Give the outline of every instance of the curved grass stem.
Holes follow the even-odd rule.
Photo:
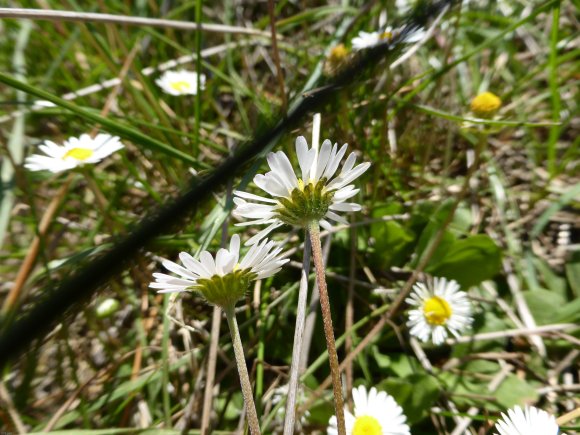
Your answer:
[[[312,222],[309,226],[308,230],[310,237],[312,248],[312,253],[320,296],[320,302],[325,335],[329,358],[334,397],[334,402],[337,421],[338,435],[346,435],[344,411],[344,401],[342,393],[342,386],[340,376],[339,365],[334,335],[327,287],[325,277],[325,270],[322,255],[319,226],[318,222]]]
[[[261,435],[259,422],[252,393],[252,389],[247,368],[238,326],[233,305],[224,308],[231,336],[237,366],[245,405],[249,428],[252,435]]]

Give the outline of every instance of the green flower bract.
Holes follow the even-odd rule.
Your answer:
[[[237,301],[243,298],[250,285],[251,281],[256,279],[257,275],[246,268],[245,270],[236,270],[223,276],[215,275],[210,278],[199,278],[196,285],[191,287],[191,289],[201,293],[206,300],[210,303],[222,307],[226,307],[235,305]]]
[[[311,222],[323,219],[332,203],[333,196],[333,192],[327,192],[325,188],[327,180],[323,178],[319,180],[316,184],[310,183],[306,184],[303,189],[295,188],[291,193],[289,198],[278,198],[281,205],[277,210],[278,218],[286,224],[294,226],[307,227]]]

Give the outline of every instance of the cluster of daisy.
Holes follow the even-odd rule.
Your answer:
[[[86,133],[78,137],[72,137],[65,141],[62,146],[50,141],[46,141],[38,147],[45,154],[34,154],[26,158],[24,167],[32,171],[49,171],[53,173],[58,173],[77,168],[87,164],[96,164],[108,156],[124,147],[118,137],[102,133],[93,138]],[[165,92],[173,96],[190,95],[196,95],[198,91],[198,80],[200,89],[204,89],[206,78],[204,74],[198,74],[192,71],[180,70],[178,71],[166,71],[161,77],[156,80],[156,84]],[[54,104],[46,101],[39,101],[35,103],[39,107],[55,106]]]
[[[354,407],[353,414],[345,407],[346,427],[347,435],[411,435],[406,417],[401,406],[396,402],[394,398],[384,391],[379,391],[373,386],[368,392],[364,385],[352,390],[352,395]],[[540,409],[530,406],[522,407],[517,406],[501,414],[502,418],[495,423],[495,435],[558,435],[559,427],[554,416]],[[338,435],[336,416],[332,416],[328,422],[327,435]]]

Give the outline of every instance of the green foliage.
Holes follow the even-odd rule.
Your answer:
[[[399,378],[392,378],[382,382],[379,386],[395,398],[396,402],[401,405],[408,420],[411,424],[419,421],[426,417],[429,413],[430,408],[434,405],[441,392],[439,383],[431,375],[418,373]]]
[[[521,379],[517,376],[509,373],[494,393],[498,403],[503,409],[511,408],[515,405],[524,406],[529,403],[534,402],[539,398],[538,394],[534,385]]]
[[[328,265],[333,317],[340,360],[366,337],[370,344],[352,360],[353,383],[389,391],[404,409],[414,435],[452,432],[456,417],[477,406],[470,429],[474,433],[492,432],[489,424],[514,404],[548,405],[553,414],[564,413],[570,396],[556,391],[546,400],[542,387],[554,385],[553,370],[574,351],[579,329],[568,329],[565,336],[542,336],[547,355],[540,355],[529,336],[501,336],[523,324],[520,304],[525,304],[537,324],[580,323],[580,254],[577,244],[579,134],[574,119],[578,99],[574,17],[572,5],[554,0],[528,6],[514,0],[501,0],[482,7],[472,2],[443,15],[431,38],[396,69],[385,62],[353,76],[350,85],[330,90],[331,98],[322,111],[322,138],[343,144],[373,166],[355,185],[361,191],[349,201],[361,203],[363,210],[346,219],[357,224],[332,235]],[[375,31],[386,12],[389,26],[399,26],[406,16],[394,2],[327,4],[320,2],[274,2],[280,69],[272,46],[267,2],[147,2],[100,1],[90,6],[78,1],[45,0],[42,8],[226,25],[219,31],[198,31],[153,26],[9,19],[0,19],[0,99],[0,253],[1,295],[8,296],[37,235],[44,213],[68,176],[25,171],[21,161],[47,139],[59,143],[71,136],[99,131],[120,135],[127,148],[84,173],[75,174],[39,244],[38,254],[13,310],[1,319],[0,329],[29,310],[52,287],[105,252],[144,217],[217,166],[244,143],[284,116],[280,77],[290,106],[325,89],[325,55],[340,42],[350,48],[358,31]],[[243,406],[227,331],[211,334],[212,307],[196,296],[161,297],[147,287],[162,258],[175,259],[180,252],[218,251],[222,238],[238,232],[245,241],[258,229],[238,226],[232,217],[231,189],[254,191],[253,176],[266,171],[265,152],[283,150],[292,156],[296,135],[311,135],[311,115],[296,122],[294,131],[276,136],[257,160],[188,216],[182,229],[153,241],[85,306],[75,307],[48,336],[5,371],[5,386],[14,408],[3,414],[3,430],[16,433],[18,416],[29,433],[107,435],[115,433],[176,434],[187,424],[199,433],[210,341],[217,340],[218,353],[211,433],[231,433],[238,428]],[[292,348],[299,270],[296,263],[250,289],[237,306],[247,365],[255,384],[266,433],[281,431],[270,392],[286,383]],[[449,346],[420,345],[434,372],[427,374],[410,343],[404,302],[381,330],[368,337],[379,318],[389,311],[439,233],[442,237],[422,274],[456,279],[470,296],[474,314],[473,327],[461,335],[497,333],[497,337]],[[324,433],[333,410],[331,390],[317,391],[329,371],[318,306],[311,306],[314,317],[303,391],[307,401],[317,392],[302,433]],[[205,90],[194,97],[167,96],[154,84],[164,67],[184,55],[172,68],[201,69],[208,77]],[[494,119],[474,120],[468,103],[478,92],[495,91],[505,103]],[[299,252],[303,234],[283,226],[271,236]],[[467,166],[481,140],[484,144],[479,168],[466,184]],[[346,305],[353,306],[353,329],[344,330]],[[492,392],[489,385],[505,367],[513,368]],[[98,307],[105,296],[119,302],[99,315]],[[51,101],[57,106],[30,110],[38,99]],[[13,7],[38,8],[38,2],[20,0]],[[265,35],[235,33],[252,27]],[[348,333],[354,340],[349,351],[343,346]],[[567,230],[570,244],[558,241]],[[576,369],[574,360],[561,373]],[[150,428],[134,429],[145,420]]]
[[[476,235],[452,242],[446,252],[442,257],[441,260],[429,265],[426,270],[436,276],[442,276],[456,280],[464,289],[478,284],[485,280],[491,279],[499,272],[501,264],[501,251],[489,236],[485,235]]]
[[[536,290],[523,292],[524,297],[529,308],[534,318],[538,324],[547,324],[554,323],[554,321],[558,316],[559,311],[565,304],[565,300],[555,292],[542,289],[538,289]]]

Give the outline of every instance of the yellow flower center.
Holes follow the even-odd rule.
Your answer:
[[[73,148],[66,152],[62,158],[64,160],[70,157],[76,160],[80,161],[84,161],[89,158],[95,153],[92,149],[82,148]]]
[[[337,63],[345,59],[348,54],[348,50],[345,46],[344,44],[338,44],[332,48],[329,54],[329,60],[332,62]]]
[[[471,105],[471,111],[477,116],[483,118],[489,118],[493,116],[501,106],[502,102],[500,98],[494,94],[490,92],[485,92],[478,95],[472,100]]]
[[[382,435],[382,428],[377,419],[371,416],[361,416],[356,419],[352,431],[352,435]]]
[[[452,314],[452,310],[448,302],[444,299],[437,296],[434,296],[425,301],[423,307],[424,315],[427,322],[431,325],[445,325],[451,316]]]
[[[190,90],[191,87],[189,82],[184,80],[179,80],[181,81],[175,81],[170,83],[169,86],[173,89],[178,92],[184,92]]]
[[[391,40],[393,37],[393,32],[389,31],[386,31],[379,35],[379,38],[383,40]]]

